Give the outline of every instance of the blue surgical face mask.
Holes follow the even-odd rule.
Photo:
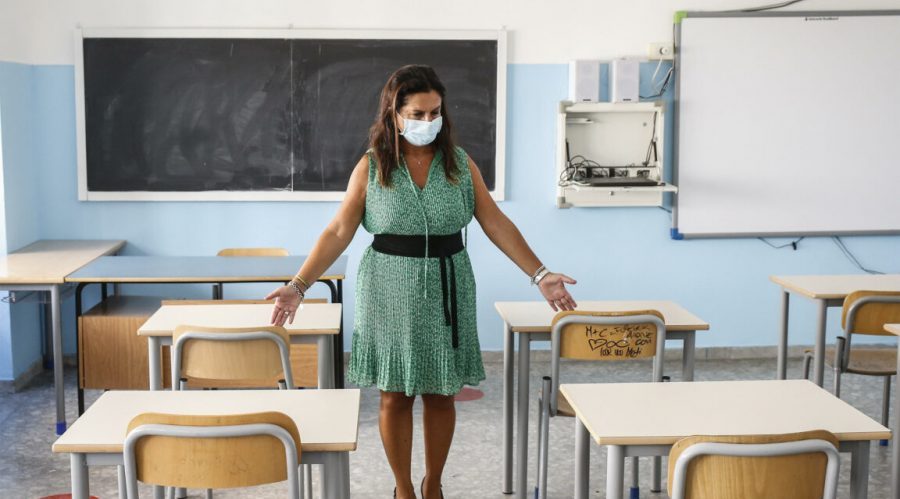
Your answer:
[[[403,121],[403,130],[400,134],[411,144],[417,146],[424,146],[433,142],[442,128],[442,116],[431,121],[415,120],[400,117]]]

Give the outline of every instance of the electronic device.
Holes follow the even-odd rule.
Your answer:
[[[601,177],[587,177],[580,182],[594,187],[644,187],[661,185],[658,181],[644,177]]]
[[[610,64],[609,76],[610,98],[611,102],[639,102],[639,61],[631,59],[615,59]]]
[[[598,102],[600,95],[600,62],[597,60],[575,60],[570,62],[569,71],[569,99],[574,102]]]

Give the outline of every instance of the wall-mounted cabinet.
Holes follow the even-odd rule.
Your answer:
[[[556,162],[557,204],[559,208],[614,206],[663,206],[663,193],[678,191],[675,186],[665,183],[663,166],[665,107],[663,102],[619,103],[575,103],[564,101],[559,104],[557,128],[558,132]]]

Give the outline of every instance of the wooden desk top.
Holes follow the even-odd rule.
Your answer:
[[[578,310],[615,311],[655,309],[663,314],[667,331],[680,331],[709,330],[709,324],[689,312],[676,303],[669,301],[578,301]],[[534,301],[518,301],[516,302],[496,302],[495,307],[500,316],[511,328],[515,332],[549,332],[552,320],[556,314],[546,302]]]
[[[270,325],[273,305],[269,304],[216,304],[212,305],[168,305],[160,307],[138,330],[139,336],[171,336],[178,325],[186,324],[195,326],[214,327],[261,327]],[[342,305],[326,303],[303,304],[303,309],[296,314],[293,324],[284,324],[290,335],[313,334],[338,334],[340,326]]]
[[[681,438],[692,435],[747,435],[788,433],[820,429],[828,430],[844,441],[890,439],[890,430],[808,380],[766,380],[761,381],[731,381],[670,383],[562,384],[560,389],[597,443],[603,445],[625,445],[672,444]]]
[[[122,240],[40,240],[7,255],[0,256],[0,284],[64,284],[65,277],[99,257],[116,253],[126,242]]]
[[[893,334],[900,336],[900,324],[886,324],[885,326],[885,330]]]
[[[152,412],[193,415],[238,414],[272,411],[284,412],[295,421],[299,430],[302,451],[353,451],[357,447],[360,398],[360,389],[315,390],[223,390],[205,391],[201,390],[179,391],[110,391],[101,395],[52,446],[53,453],[76,452],[92,453],[121,452],[128,424],[132,418],[141,413]]]
[[[159,282],[163,283],[182,282],[198,283],[235,282],[286,282],[292,279],[305,260],[307,256],[267,257],[174,256],[119,256],[100,258],[65,278],[67,282],[89,282],[93,283],[112,282],[120,283],[135,282],[148,283]],[[344,280],[348,258],[343,254],[323,275],[321,279]]]
[[[774,282],[786,290],[814,299],[842,299],[854,291],[859,290],[890,291],[900,291],[900,274],[885,274],[881,275],[865,274],[856,274],[854,275],[810,275],[788,276],[770,276],[770,280]]]

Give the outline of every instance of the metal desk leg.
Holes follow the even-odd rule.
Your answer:
[[[529,393],[530,355],[530,334],[519,332],[518,365],[517,402],[517,426],[516,435],[517,447],[516,466],[517,470],[515,492],[517,498],[525,499],[527,486],[528,442],[528,411],[530,397]]]
[[[589,492],[589,461],[590,457],[589,448],[589,435],[587,429],[580,419],[575,417],[575,462],[574,485],[574,499],[587,499]]]
[[[856,441],[851,454],[850,487],[850,497],[853,499],[863,499],[867,498],[869,467],[870,441]]]
[[[508,324],[504,322],[503,388],[503,479],[501,490],[503,494],[512,494],[513,446],[513,373],[514,353],[513,334]]]
[[[616,445],[607,446],[608,451],[607,460],[606,495],[607,499],[621,499],[623,494],[624,474],[624,447]]]
[[[350,481],[349,452],[340,452],[338,458],[341,464],[340,474],[339,477],[341,485],[341,497],[346,499],[350,497]]]
[[[76,385],[78,409],[78,414],[81,415],[84,411],[84,392],[80,384],[80,356],[79,352],[80,338],[81,331],[78,325],[78,319],[82,313],[82,292],[87,283],[81,282],[76,285],[75,296],[75,312],[76,352]]]
[[[782,380],[786,379],[787,346],[789,322],[789,305],[790,295],[788,291],[782,289],[781,314],[781,329],[779,339],[777,354],[777,372],[776,379]]]
[[[900,431],[900,378],[894,383],[893,406],[894,419],[892,427],[891,450],[892,461],[891,464],[891,497],[894,499],[900,499],[900,440],[897,436],[897,432]],[[900,373],[900,341],[898,339],[897,372]]]
[[[86,458],[85,454],[81,453],[72,453],[70,456],[70,465],[72,492],[72,499],[89,499],[89,479]]]
[[[816,300],[818,309],[818,318],[815,342],[814,373],[814,381],[819,387],[823,386],[824,372],[824,359],[826,336],[827,310],[827,302],[823,299]]]
[[[64,380],[63,352],[61,326],[60,297],[59,286],[53,284],[49,289],[51,305],[51,331],[53,350],[53,364],[54,380],[56,400],[56,431],[57,435],[63,434],[66,429]]]
[[[344,339],[343,316],[343,309],[342,307],[341,317],[338,334],[329,340],[333,342],[333,348],[334,384],[336,388],[344,388],[344,370],[343,349]],[[342,303],[343,297],[343,281],[337,278],[334,282],[327,280],[318,280],[328,286],[331,293],[331,303]]]
[[[162,368],[161,355],[161,342],[160,337],[152,336],[148,336],[148,353],[149,375],[149,390],[162,390],[163,384],[163,377],[161,372]]]
[[[335,388],[335,383],[334,379],[335,373],[333,363],[332,348],[333,338],[331,335],[320,335],[317,340],[317,365],[318,388]]]
[[[695,352],[695,337],[696,331],[686,331],[683,340],[682,377],[683,381],[689,382],[694,380]]]

